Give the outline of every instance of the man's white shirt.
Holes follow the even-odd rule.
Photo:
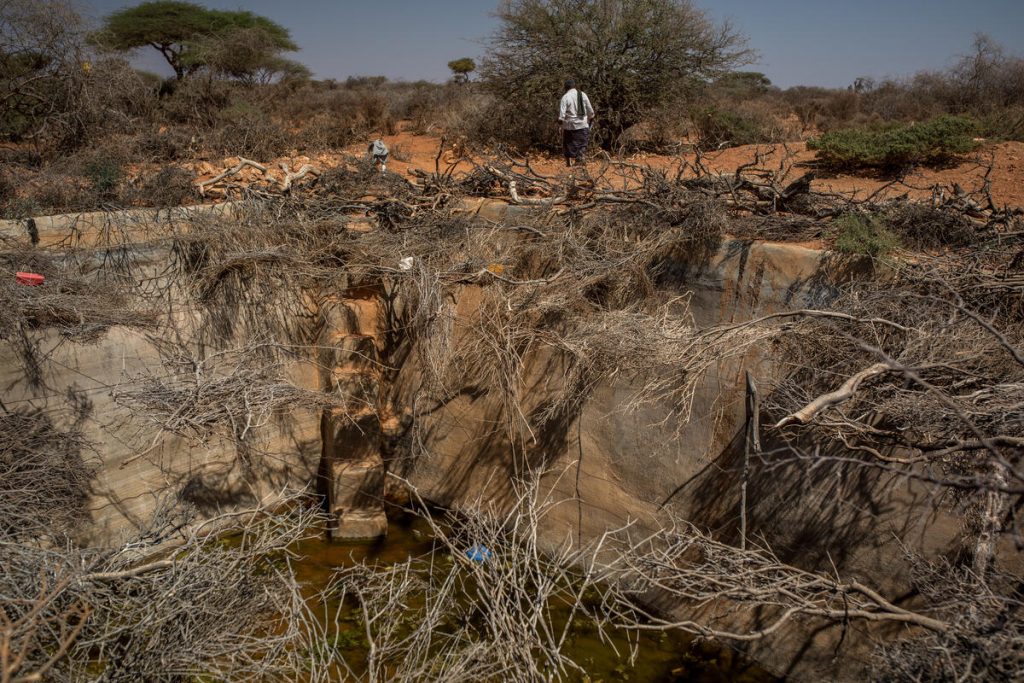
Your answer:
[[[559,120],[563,122],[563,126],[565,130],[576,130],[589,127],[588,117],[594,117],[594,111],[587,95],[581,92],[584,112],[577,111],[578,107],[577,89],[574,88],[567,91],[561,99],[559,110]]]

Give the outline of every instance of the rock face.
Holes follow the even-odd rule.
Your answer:
[[[387,412],[381,402],[380,379],[381,312],[377,302],[380,294],[374,290],[351,290],[324,308],[326,324],[319,341],[324,391],[344,398],[345,408],[324,411],[321,423],[322,457],[319,487],[332,518],[331,537],[340,540],[376,538],[387,534],[387,521],[383,506],[385,469],[381,453],[383,434],[381,415]]]
[[[417,437],[431,455],[416,461],[405,474],[425,497],[456,508],[482,498],[499,504],[510,495],[507,482],[524,463],[550,472],[544,479],[555,505],[544,519],[546,540],[556,544],[567,537],[589,539],[632,520],[640,529],[653,527],[663,507],[672,507],[679,516],[728,540],[737,541],[745,413],[745,372],[767,380],[786,362],[765,348],[722,362],[705,376],[695,394],[690,422],[679,425],[657,407],[631,413],[621,410],[635,389],[625,380],[600,385],[580,413],[546,423],[543,430],[521,443],[510,441],[500,418],[500,399],[466,392],[416,418]],[[954,545],[959,525],[940,511],[922,508],[925,493],[906,483],[855,467],[827,464],[810,473],[797,468],[756,473],[748,483],[749,533],[768,542],[783,560],[804,568],[828,570],[833,565],[846,576],[863,577],[893,595],[905,591],[907,577],[894,575],[890,560],[909,549],[932,556]],[[849,273],[839,272],[826,252],[794,245],[728,240],[702,261],[669,264],[659,284],[690,297],[690,311],[697,325],[746,321],[763,315],[819,305]],[[805,680],[863,680],[871,643],[865,638],[843,633],[842,626],[802,623],[746,647],[746,652],[774,672]],[[565,376],[558,356],[538,351],[526,359],[527,415]],[[421,377],[412,362],[403,368],[395,386],[398,395],[412,396]],[[471,318],[478,293],[468,286],[456,303],[456,318]],[[736,621],[755,619],[756,615],[736,614]]]
[[[88,407],[83,427],[85,437],[96,450],[82,455],[98,469],[92,492],[92,524],[86,527],[89,538],[107,541],[119,538],[126,530],[143,526],[165,496],[175,496],[193,505],[204,516],[235,507],[250,507],[262,501],[273,501],[283,488],[301,489],[314,479],[320,458],[319,411],[298,404],[258,431],[255,440],[264,456],[247,468],[240,463],[233,440],[214,436],[201,445],[172,434],[158,434],[151,423],[128,412],[113,397],[130,386],[136,377],[163,373],[159,349],[145,333],[116,326],[92,343],[76,343],[48,331],[35,338],[42,372],[37,378],[26,372],[22,353],[15,340],[0,342],[0,380],[4,387],[3,402],[7,409],[39,409],[51,415],[58,427],[69,422],[76,403]],[[319,379],[312,363],[295,363],[290,369],[291,380],[297,385],[315,390]]]
[[[376,291],[347,291],[342,283],[339,298],[312,305],[302,325],[320,332],[312,356],[289,363],[286,376],[298,388],[331,393],[345,401],[346,411],[326,411],[303,405],[290,405],[254,433],[262,457],[242,463],[233,439],[213,435],[199,444],[173,434],[159,433],[155,426],[120,406],[114,397],[143,377],[164,375],[159,343],[145,332],[116,326],[83,343],[46,330],[30,333],[35,356],[26,355],[22,339],[0,340],[0,377],[4,387],[3,403],[8,409],[42,410],[53,417],[56,428],[70,422],[79,405],[87,404],[83,435],[96,451],[88,455],[98,474],[92,492],[91,518],[83,540],[111,541],[133,528],[143,526],[165,497],[176,497],[195,506],[201,517],[277,499],[283,489],[318,488],[338,521],[333,533],[340,538],[372,538],[387,532],[382,503],[384,472],[380,449],[382,433],[377,370],[381,333]],[[0,238],[17,248],[75,249],[75,257],[95,269],[103,268],[114,252],[117,259],[131,259],[134,275],[156,285],[173,254],[167,238],[187,233],[204,220],[235,216],[235,205],[221,204],[158,210],[146,209],[61,215],[0,222]],[[210,316],[218,315],[186,301],[167,301],[181,343],[197,351],[227,340],[210,338],[220,334]],[[269,319],[282,312],[259,311]]]

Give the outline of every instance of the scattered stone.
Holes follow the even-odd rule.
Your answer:
[[[356,510],[343,513],[338,516],[337,525],[331,532],[331,540],[361,540],[374,539],[386,536],[388,529],[387,518],[383,510]]]

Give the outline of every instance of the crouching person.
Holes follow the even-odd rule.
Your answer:
[[[386,167],[389,155],[389,151],[382,139],[378,138],[368,145],[368,155],[375,168],[379,165],[381,174],[386,173]]]

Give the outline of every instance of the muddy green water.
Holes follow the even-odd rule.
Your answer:
[[[617,650],[624,656],[618,657],[613,648],[601,641],[595,629],[581,620],[573,631],[565,653],[590,672],[590,679],[575,678],[590,683],[617,681],[685,681],[697,683],[759,683],[779,680],[731,651],[696,642],[680,633],[640,634],[639,657],[632,665],[628,660],[629,647],[625,633],[613,636]],[[300,558],[294,565],[300,580],[312,596],[328,585],[336,569],[362,562],[372,565],[385,565],[403,562],[412,557],[427,556],[433,548],[429,525],[416,516],[395,515],[390,521],[388,537],[375,542],[341,543],[318,539],[308,539],[297,544],[293,549]],[[332,638],[334,644],[357,672],[365,661],[363,628],[356,612],[352,610]]]

